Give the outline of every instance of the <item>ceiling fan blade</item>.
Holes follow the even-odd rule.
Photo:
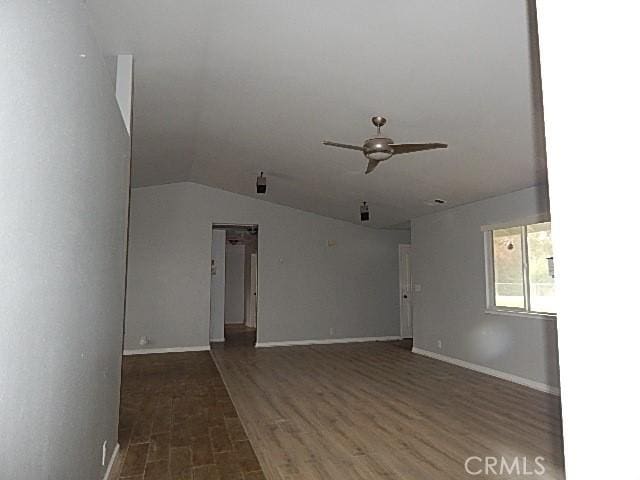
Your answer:
[[[360,146],[346,144],[329,141],[325,141],[321,142],[325,145],[330,146],[341,148],[354,150],[363,151],[363,148]]]
[[[370,173],[377,167],[380,162],[376,160],[369,159],[369,160],[365,174],[369,174]]]
[[[390,146],[393,150],[394,154],[399,154],[410,153],[428,150],[441,149],[448,148],[448,144],[438,143],[405,143],[401,144],[391,144]]]

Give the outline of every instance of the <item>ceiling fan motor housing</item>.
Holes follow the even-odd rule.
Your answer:
[[[393,148],[389,145],[393,144],[393,140],[385,137],[374,137],[366,140],[363,146],[363,154],[369,159],[377,161],[383,161],[389,159],[394,153]]]
[[[438,143],[404,143],[396,144],[392,139],[382,136],[380,128],[386,124],[386,118],[379,116],[371,118],[373,124],[377,129],[377,136],[366,140],[362,146],[328,141],[323,141],[323,145],[352,150],[361,151],[368,160],[369,160],[365,174],[371,173],[377,166],[381,162],[390,159],[393,155],[419,152],[436,149],[447,148],[448,144]]]

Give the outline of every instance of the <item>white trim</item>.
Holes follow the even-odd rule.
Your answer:
[[[485,267],[485,280],[486,306],[487,310],[494,308],[495,298],[495,271],[493,251],[493,231],[483,231],[484,243]]]
[[[223,337],[219,338],[210,339],[210,343],[216,343],[225,342],[226,339]]]
[[[104,475],[103,480],[109,480],[109,478],[112,472],[113,467],[116,461],[120,448],[120,447],[119,443],[116,443],[106,470]]]
[[[535,381],[508,373],[496,370],[483,366],[464,361],[456,358],[450,357],[418,348],[413,346],[412,353],[428,357],[445,362],[492,376],[518,384],[540,391],[558,396],[560,395],[560,388]]]
[[[128,134],[131,136],[132,103],[133,91],[133,55],[130,54],[116,55],[116,77],[115,94],[122,118]]]
[[[511,221],[486,225],[481,225],[481,231],[489,231],[499,229],[503,229],[507,228],[518,227],[540,223],[550,222],[551,221],[549,213],[542,213]]]
[[[130,355],[147,354],[170,353],[184,352],[201,351],[206,351],[210,350],[210,345],[204,346],[180,347],[159,348],[149,349],[125,349],[122,354],[126,356]]]
[[[486,314],[507,316],[527,318],[535,318],[547,320],[556,320],[557,316],[556,314],[537,312],[531,312],[515,310],[486,309],[484,313]]]
[[[521,233],[522,267],[523,283],[524,289],[525,311],[531,312],[531,297],[530,274],[529,254],[528,237],[528,233],[527,226],[520,226]]]
[[[298,346],[311,345],[332,344],[356,343],[365,342],[388,341],[394,341],[401,340],[401,336],[385,336],[381,337],[364,337],[346,338],[328,339],[306,340],[271,342],[259,342],[255,344],[255,348],[281,347],[282,346]]]

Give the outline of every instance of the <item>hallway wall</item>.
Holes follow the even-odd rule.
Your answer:
[[[3,0],[0,17],[0,51],[3,59],[0,92],[0,261],[0,479],[15,480],[101,480],[107,467],[102,465],[102,442],[107,441],[106,462],[111,457],[117,440],[117,432],[124,301],[125,249],[129,172],[129,141],[101,53],[94,41],[84,2],[73,0],[42,1],[32,0]]]
[[[214,229],[212,233],[211,255],[212,269],[210,279],[210,314],[209,337],[209,341],[221,341],[224,337],[224,330],[217,327],[224,324],[225,308],[225,304],[226,298],[225,294],[226,272],[226,231],[222,229]]]
[[[234,245],[226,244],[226,264],[225,269],[226,273],[225,280],[225,324],[240,324],[244,323],[244,308],[245,294],[244,290],[245,278],[244,270],[245,266],[245,245]]]
[[[244,325],[248,324],[249,320],[249,315],[251,308],[251,255],[258,253],[259,234],[258,237],[254,237],[251,241],[245,244],[244,276]],[[260,260],[258,256],[258,266],[260,262]]]

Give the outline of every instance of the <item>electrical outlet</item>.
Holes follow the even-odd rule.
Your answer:
[[[420,284],[414,284],[414,291],[417,292],[421,292],[422,290],[422,285]]]
[[[106,464],[107,452],[107,445],[108,443],[106,439],[103,443],[102,448],[102,466],[105,466]]]
[[[442,349],[442,340],[438,340],[437,343],[438,349]]]
[[[332,326],[329,330],[330,337],[331,336],[335,335],[334,334],[334,329]]]

